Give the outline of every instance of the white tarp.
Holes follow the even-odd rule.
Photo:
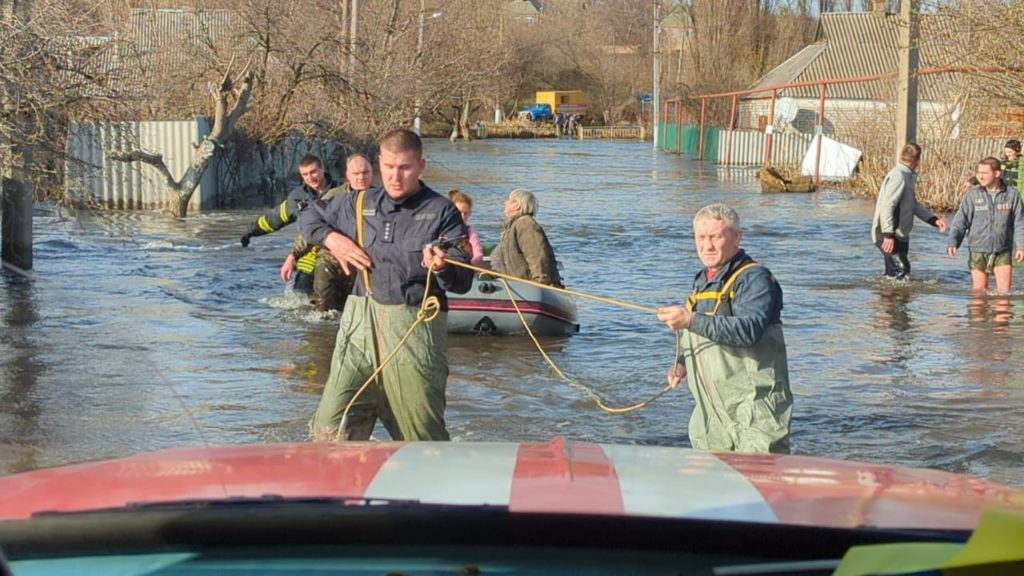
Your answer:
[[[818,174],[821,180],[842,181],[850,178],[862,154],[860,150],[844,144],[820,134],[817,138],[822,138],[821,145],[821,156]],[[812,139],[801,164],[801,171],[803,175],[814,176],[817,161],[818,147],[816,139]]]

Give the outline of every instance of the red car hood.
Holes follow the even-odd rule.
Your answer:
[[[46,469],[0,478],[0,519],[26,518],[37,512],[73,512],[143,503],[274,495],[286,498],[339,497],[413,500],[434,504],[507,506],[510,511],[626,515],[747,521],[837,527],[973,529],[983,508],[993,507],[1024,512],[1024,490],[949,473],[806,457],[704,452],[680,448],[613,445],[572,442],[558,438],[546,443],[312,443],[247,445],[166,450],[119,459]]]

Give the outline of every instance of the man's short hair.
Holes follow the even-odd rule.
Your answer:
[[[321,160],[318,156],[311,154],[305,154],[300,160],[298,165],[300,169],[315,164],[322,167],[323,165]]]
[[[386,149],[392,152],[414,152],[418,158],[422,158],[422,142],[419,136],[413,131],[403,128],[398,128],[388,132],[378,140],[378,144],[381,149]]]
[[[1009,148],[1014,150],[1020,154],[1022,147],[1020,141],[1015,139],[1011,139],[1006,142],[1004,148]]]
[[[978,163],[978,167],[984,165],[989,167],[993,172],[1001,171],[1001,165],[1000,161],[996,158],[991,156],[985,158]]]
[[[907,163],[914,163],[919,162],[922,149],[917,143],[907,143],[902,149],[900,155],[900,161]]]
[[[346,170],[354,160],[361,159],[365,160],[371,167],[372,170],[373,163],[367,155],[362,153],[352,153],[347,156],[345,162]]]
[[[694,227],[696,227],[698,221],[705,219],[720,220],[725,222],[729,228],[737,232],[741,230],[741,225],[740,218],[737,212],[728,206],[722,203],[714,203],[705,206],[696,213],[693,219]]]

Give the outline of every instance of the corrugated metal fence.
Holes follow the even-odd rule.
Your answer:
[[[720,164],[747,166],[764,164],[767,135],[759,131],[735,130],[731,132],[725,130],[719,135],[716,161]],[[771,164],[780,166],[799,165],[813,139],[812,135],[793,133],[778,133],[773,135]]]
[[[709,126],[705,128],[703,153],[704,159],[721,165],[744,166],[759,166],[764,164],[767,135],[762,131],[738,130],[728,131]],[[946,162],[961,162],[967,158],[969,163],[990,156],[1000,157],[1005,140],[998,138],[968,138],[948,139],[925,139],[920,142],[927,156]],[[776,166],[799,166],[814,140],[814,136],[810,134],[785,132],[773,134],[770,164]],[[678,127],[673,123],[662,124],[660,149],[697,156],[699,149],[699,126],[687,124]],[[842,141],[847,140],[839,136],[832,136]]]
[[[176,206],[176,198],[167,192],[162,176],[156,169],[138,162],[123,162],[109,159],[109,153],[139,150],[161,154],[173,177],[181,178],[191,161],[193,147],[199,144],[210,132],[211,124],[208,118],[198,117],[192,120],[175,121],[72,124],[66,145],[65,186],[72,198],[85,203],[96,203],[106,208],[125,209],[150,209]],[[190,202],[190,210],[210,209],[216,205],[217,191],[216,166],[211,170],[207,170]]]
[[[212,124],[209,118],[197,116],[194,120],[72,124],[66,146],[65,171],[65,188],[74,201],[112,209],[143,210],[173,207],[177,205],[176,195],[167,191],[162,175],[153,167],[137,162],[122,162],[109,159],[110,153],[140,150],[161,154],[173,177],[181,178],[191,161],[194,148],[211,132]],[[290,183],[298,183],[297,164],[306,153],[318,155],[337,179],[340,175],[337,163],[344,150],[335,142],[289,138],[280,145],[270,148],[251,142],[227,141],[216,155],[189,202],[189,211],[269,204],[283,197]]]

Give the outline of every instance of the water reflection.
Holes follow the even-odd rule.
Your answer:
[[[30,280],[23,276],[4,270],[2,274],[4,299],[1,304],[5,329],[0,334],[0,405],[3,409],[0,413],[0,468],[30,469],[36,467],[34,442],[39,436],[39,422],[42,409],[36,393],[37,382],[46,369],[45,365],[38,357],[39,349],[31,330],[39,320]]]
[[[967,303],[967,314],[968,322],[962,352],[965,357],[975,360],[968,374],[970,381],[985,385],[1004,386],[1008,384],[1008,376],[1017,370],[1006,363],[1011,359],[1015,344],[1010,338],[1011,322],[1014,316],[1010,297],[1003,295],[992,295],[982,292],[972,294]]]
[[[879,298],[880,308],[878,317],[881,323],[886,326],[892,331],[898,333],[909,332],[913,327],[913,321],[908,309],[913,300],[913,293],[908,282],[907,286],[884,286],[879,289]]]
[[[891,282],[886,279],[885,284],[878,289],[878,307],[876,315],[876,322],[878,326],[888,328],[880,333],[889,337],[891,344],[881,354],[887,358],[887,362],[905,369],[914,356],[914,337],[913,333],[915,326],[910,310],[915,294],[909,282]]]
[[[1013,316],[1010,297],[1006,295],[990,295],[983,292],[972,294],[968,301],[967,308],[967,314],[970,324],[977,327],[989,329],[995,332],[1007,333]]]

